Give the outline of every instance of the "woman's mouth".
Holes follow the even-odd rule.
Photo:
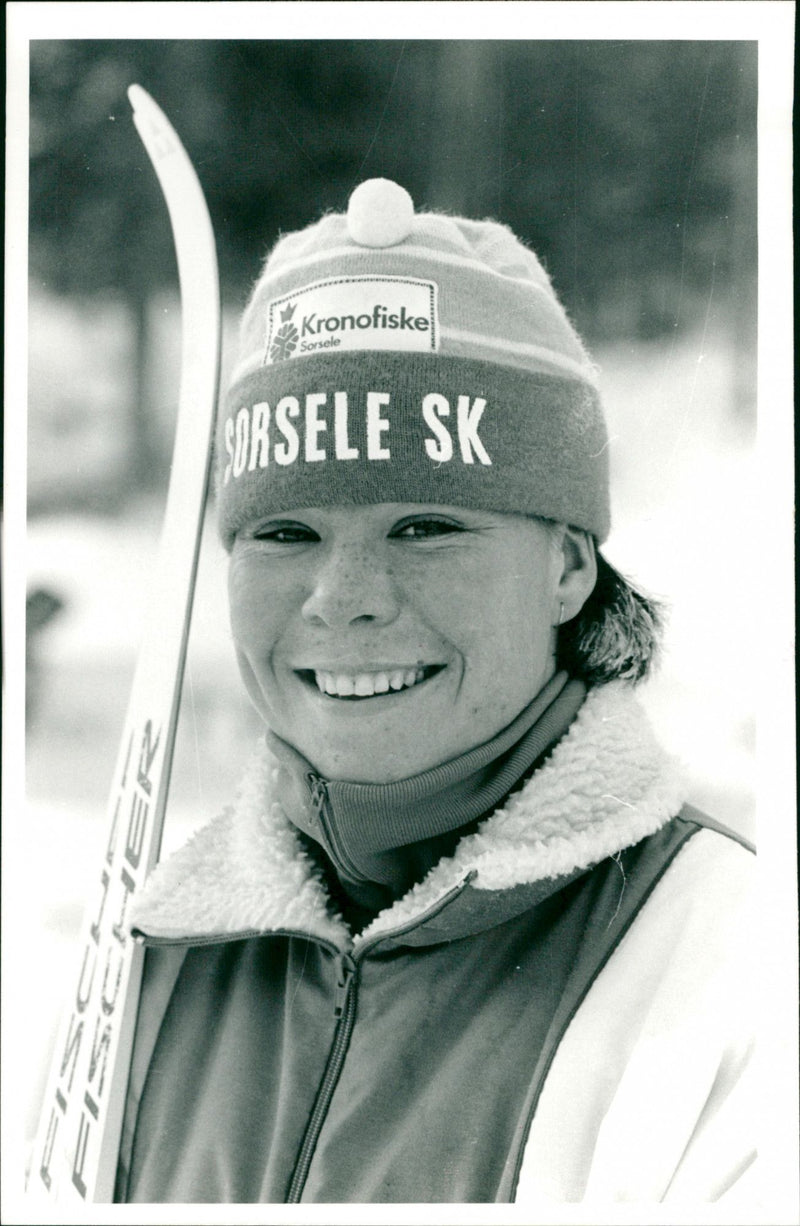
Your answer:
[[[431,665],[416,664],[409,666],[394,666],[386,669],[352,672],[313,670],[297,670],[299,677],[308,684],[314,685],[320,693],[332,698],[358,700],[407,690],[424,682],[440,672],[445,666],[441,664]]]

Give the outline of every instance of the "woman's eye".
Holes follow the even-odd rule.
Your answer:
[[[464,531],[463,527],[454,521],[435,518],[419,518],[397,524],[391,533],[391,537],[407,540],[426,540],[453,534]]]
[[[318,535],[311,529],[303,524],[287,522],[278,522],[264,525],[254,530],[252,535],[254,540],[273,542],[284,544],[293,544],[319,540]]]

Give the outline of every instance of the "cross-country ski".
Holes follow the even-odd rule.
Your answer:
[[[169,212],[178,262],[182,317],[182,352],[179,400],[172,469],[162,534],[108,812],[108,826],[98,857],[95,896],[87,909],[72,993],[59,1032],[28,1183],[30,1193],[67,1201],[104,1202],[111,1201],[143,955],[127,929],[130,904],[157,858],[166,805],[207,487],[218,380],[220,337],[219,287],[214,237],[201,186],[181,142],[159,107],[140,86],[129,88],[134,121],[157,174]]]

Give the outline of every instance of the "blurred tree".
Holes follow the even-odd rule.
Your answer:
[[[499,212],[495,206],[497,189],[501,184],[503,155],[501,45],[494,41],[451,41],[440,45],[434,78],[435,88],[433,103],[436,138],[431,147],[428,198],[431,207],[469,216],[479,216]]]

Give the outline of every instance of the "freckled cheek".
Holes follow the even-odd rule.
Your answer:
[[[476,603],[476,586],[467,573],[438,574],[434,571],[418,571],[398,570],[394,578],[395,589],[406,606],[428,624],[435,627],[450,639],[470,637],[476,628],[474,610]],[[387,573],[392,576],[390,568]]]
[[[283,585],[277,582],[260,567],[232,562],[229,574],[228,590],[230,621],[234,641],[238,647],[249,655],[260,657],[270,652],[277,642],[289,616],[289,601]]]
[[[520,694],[526,695],[535,688],[549,643],[549,625],[537,602],[530,602],[518,586],[493,586],[474,587],[458,609],[454,608],[450,626],[451,639],[464,661],[464,673],[471,695],[472,687],[479,687],[479,705],[486,709],[490,706],[514,705]],[[478,591],[482,599],[474,599]]]

